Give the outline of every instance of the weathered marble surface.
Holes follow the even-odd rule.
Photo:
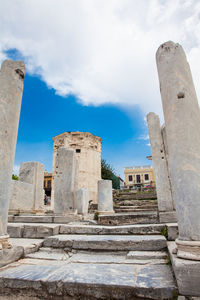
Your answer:
[[[99,180],[98,183],[98,210],[100,214],[109,213],[114,213],[113,207],[113,203],[112,186],[112,181],[110,180]]]
[[[2,63],[0,74],[0,143],[1,147],[0,156],[0,234],[1,238],[7,235],[7,222],[9,205],[11,194],[12,174],[14,159],[17,137],[19,119],[21,106],[21,102],[23,89],[23,84],[25,73],[25,67],[24,63],[20,61],[15,61],[7,60]]]
[[[12,267],[0,271],[0,292],[2,287],[4,287],[4,292],[11,294],[18,290],[20,285],[21,294],[25,296],[39,296],[46,300],[50,297],[71,297],[74,299],[114,299],[122,300],[126,294],[126,299],[151,298],[156,300],[169,299],[177,292],[177,290],[170,267],[166,265],[140,265],[105,263],[68,263],[68,261],[57,261],[30,259],[25,259]]]
[[[190,68],[183,50],[181,46],[172,42],[167,42],[160,46],[157,52],[156,56],[160,85],[165,123],[169,157],[169,167],[172,187],[173,197],[175,203],[179,228],[179,239],[187,241],[200,241],[200,224],[199,220],[200,216],[200,162],[200,114],[198,102],[191,74]]]
[[[188,296],[199,296],[200,298],[200,263],[199,261],[195,261],[179,258],[178,258],[176,254],[173,254],[173,249],[177,248],[176,247],[176,243],[174,242],[169,242],[167,243],[170,256],[174,273],[176,278],[179,291],[180,294]]]
[[[147,115],[148,128],[151,146],[152,157],[154,168],[156,184],[156,189],[158,200],[158,206],[159,212],[173,211],[174,208],[173,205],[171,186],[168,169],[165,151],[164,145],[161,132],[160,121],[159,116],[152,112]]]
[[[34,188],[33,184],[28,183],[17,180],[12,180],[12,188],[11,199],[9,207],[9,211],[30,211],[30,213],[33,209],[34,203]]]
[[[29,210],[36,211],[43,211],[44,209],[44,191],[43,187],[44,177],[44,165],[38,162],[25,162],[21,164],[20,168],[19,177],[19,181],[26,183],[32,184],[33,186],[33,194],[32,203],[29,209]],[[21,200],[21,207],[22,211],[23,209],[24,204],[26,206],[26,198],[25,200],[24,197]],[[22,202],[23,199],[25,202]],[[18,199],[19,203],[20,199]],[[27,200],[30,201],[30,199]]]
[[[86,215],[88,213],[89,199],[89,192],[87,188],[82,188],[76,191],[75,190],[74,197],[74,208],[77,209],[78,214]]]
[[[141,235],[151,235],[160,234],[165,225],[159,224],[137,224],[135,225],[114,226],[90,225],[60,225],[60,233],[63,234],[93,234],[105,235],[109,234],[116,235],[127,235],[131,234],[136,235],[140,234]]]
[[[54,235],[59,234],[59,232],[60,226],[56,224],[44,224],[40,223],[36,224],[24,223],[8,223],[8,232],[10,236],[10,237],[17,238],[19,237],[24,238],[43,238],[45,237]]]
[[[160,223],[173,223],[177,222],[177,217],[175,209],[174,211],[164,212],[159,212],[159,219]]]
[[[68,149],[64,147],[60,147],[57,151],[55,159],[55,164],[54,187],[54,212],[56,213],[60,213],[60,214],[72,211],[74,208],[74,194],[75,178],[76,164],[76,160],[75,151],[71,149]]]
[[[44,241],[44,247],[63,248],[89,250],[106,250],[110,251],[111,250],[118,251],[123,250],[121,251],[130,250],[161,250],[166,248],[166,240],[164,236],[158,235],[145,236],[117,235],[113,236],[105,235],[87,235],[89,236],[81,235],[56,235],[51,237],[47,237]]]

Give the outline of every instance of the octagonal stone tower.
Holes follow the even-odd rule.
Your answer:
[[[79,171],[75,180],[75,186],[76,190],[82,188],[87,188],[89,191],[89,200],[93,200],[97,204],[97,195],[98,191],[97,186],[98,180],[102,179],[101,178],[101,143],[102,139],[90,133],[86,132],[66,132],[52,138],[54,142],[53,151],[53,179],[55,172],[55,160],[57,152],[60,147],[65,147],[69,149],[74,149],[78,160],[78,167]]]

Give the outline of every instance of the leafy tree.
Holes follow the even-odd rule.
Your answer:
[[[119,179],[116,175],[114,170],[111,165],[108,164],[105,159],[102,159],[101,162],[101,175],[102,179],[112,180],[112,187],[115,189],[119,189],[120,187],[120,183]]]
[[[17,175],[13,174],[12,175],[12,179],[14,180],[18,180],[19,179]]]

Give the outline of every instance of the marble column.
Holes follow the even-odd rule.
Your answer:
[[[12,185],[12,172],[13,168],[16,145],[20,113],[22,96],[23,90],[23,85],[25,73],[25,67],[24,63],[20,61],[15,61],[7,60],[2,63],[0,74],[0,146],[0,214],[0,249],[4,248],[9,247],[8,237],[7,232],[7,224],[9,204],[11,195]]]
[[[71,149],[68,149],[64,147],[60,147],[57,152],[55,160],[55,164],[54,187],[54,212],[57,213],[61,214],[65,213],[74,212],[74,189],[75,185],[76,163],[77,163],[76,158],[75,151]]]
[[[20,168],[19,177],[19,181],[28,183],[33,185],[33,192],[32,207],[29,208],[34,212],[43,212],[44,210],[44,191],[43,187],[44,183],[44,165],[38,162],[25,162],[21,164]],[[22,206],[23,208],[23,203]]]
[[[77,190],[76,190],[74,194],[74,208],[77,209],[78,214],[86,215],[88,214],[89,198],[89,192],[87,188],[81,188]]]
[[[113,207],[113,203],[112,186],[112,181],[110,180],[99,180],[98,183],[98,208],[99,214],[107,214],[114,213]]]
[[[179,232],[179,236],[176,241],[178,250],[177,257],[200,260],[200,168],[200,112],[197,98],[191,74],[190,68],[183,50],[181,46],[170,41],[165,43],[159,47],[156,56],[164,116],[166,129],[166,133],[169,156],[168,160],[170,173],[173,197],[175,203],[178,221]]]
[[[158,201],[158,208],[159,212],[173,212],[173,205],[171,188],[168,171],[166,156],[162,136],[159,117],[154,113],[150,112],[147,116],[148,127],[150,140],[151,145],[152,157],[154,168],[156,184],[156,188]]]

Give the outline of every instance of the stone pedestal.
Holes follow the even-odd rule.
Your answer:
[[[42,212],[44,209],[44,191],[43,187],[44,183],[44,165],[38,162],[25,162],[21,164],[20,168],[19,177],[19,181],[33,185],[33,195],[32,204],[30,208],[34,212]],[[23,203],[22,202],[21,207],[23,207]],[[24,201],[26,201],[25,198]],[[30,196],[31,198],[31,193]]]
[[[78,214],[86,215],[88,213],[89,199],[89,193],[88,189],[84,188],[78,189],[80,190],[75,191],[74,196],[74,205],[75,209],[77,209]]]
[[[74,208],[74,189],[75,183],[76,165],[77,163],[74,150],[68,149],[64,147],[60,147],[62,148],[59,148],[56,154],[55,160],[55,164],[54,187],[54,213],[63,214],[71,212],[73,212]]]
[[[156,114],[151,112],[147,116],[148,127],[151,146],[153,165],[154,163],[154,168],[156,184],[156,188],[158,201],[158,208],[159,212],[169,212],[173,211],[174,207],[173,206],[171,186],[169,176],[164,145],[160,126],[160,122],[159,118]]]
[[[2,64],[0,72],[0,146],[1,150],[0,151],[0,248],[9,246],[8,240],[7,229],[7,223],[9,204],[11,194],[12,174],[16,144],[21,104],[23,88],[23,84],[25,72],[25,66],[23,62],[6,60]]]
[[[99,214],[107,214],[114,213],[113,206],[112,186],[112,181],[110,180],[99,180],[98,183],[98,210]]]
[[[194,87],[189,65],[184,52],[181,46],[172,42],[167,42],[159,47],[156,55],[164,115],[169,156],[169,166],[173,197],[175,202],[179,231],[179,237],[177,241],[178,252],[177,256],[183,258],[200,260],[200,247],[199,243],[200,239],[200,151],[200,113],[196,93]]]

